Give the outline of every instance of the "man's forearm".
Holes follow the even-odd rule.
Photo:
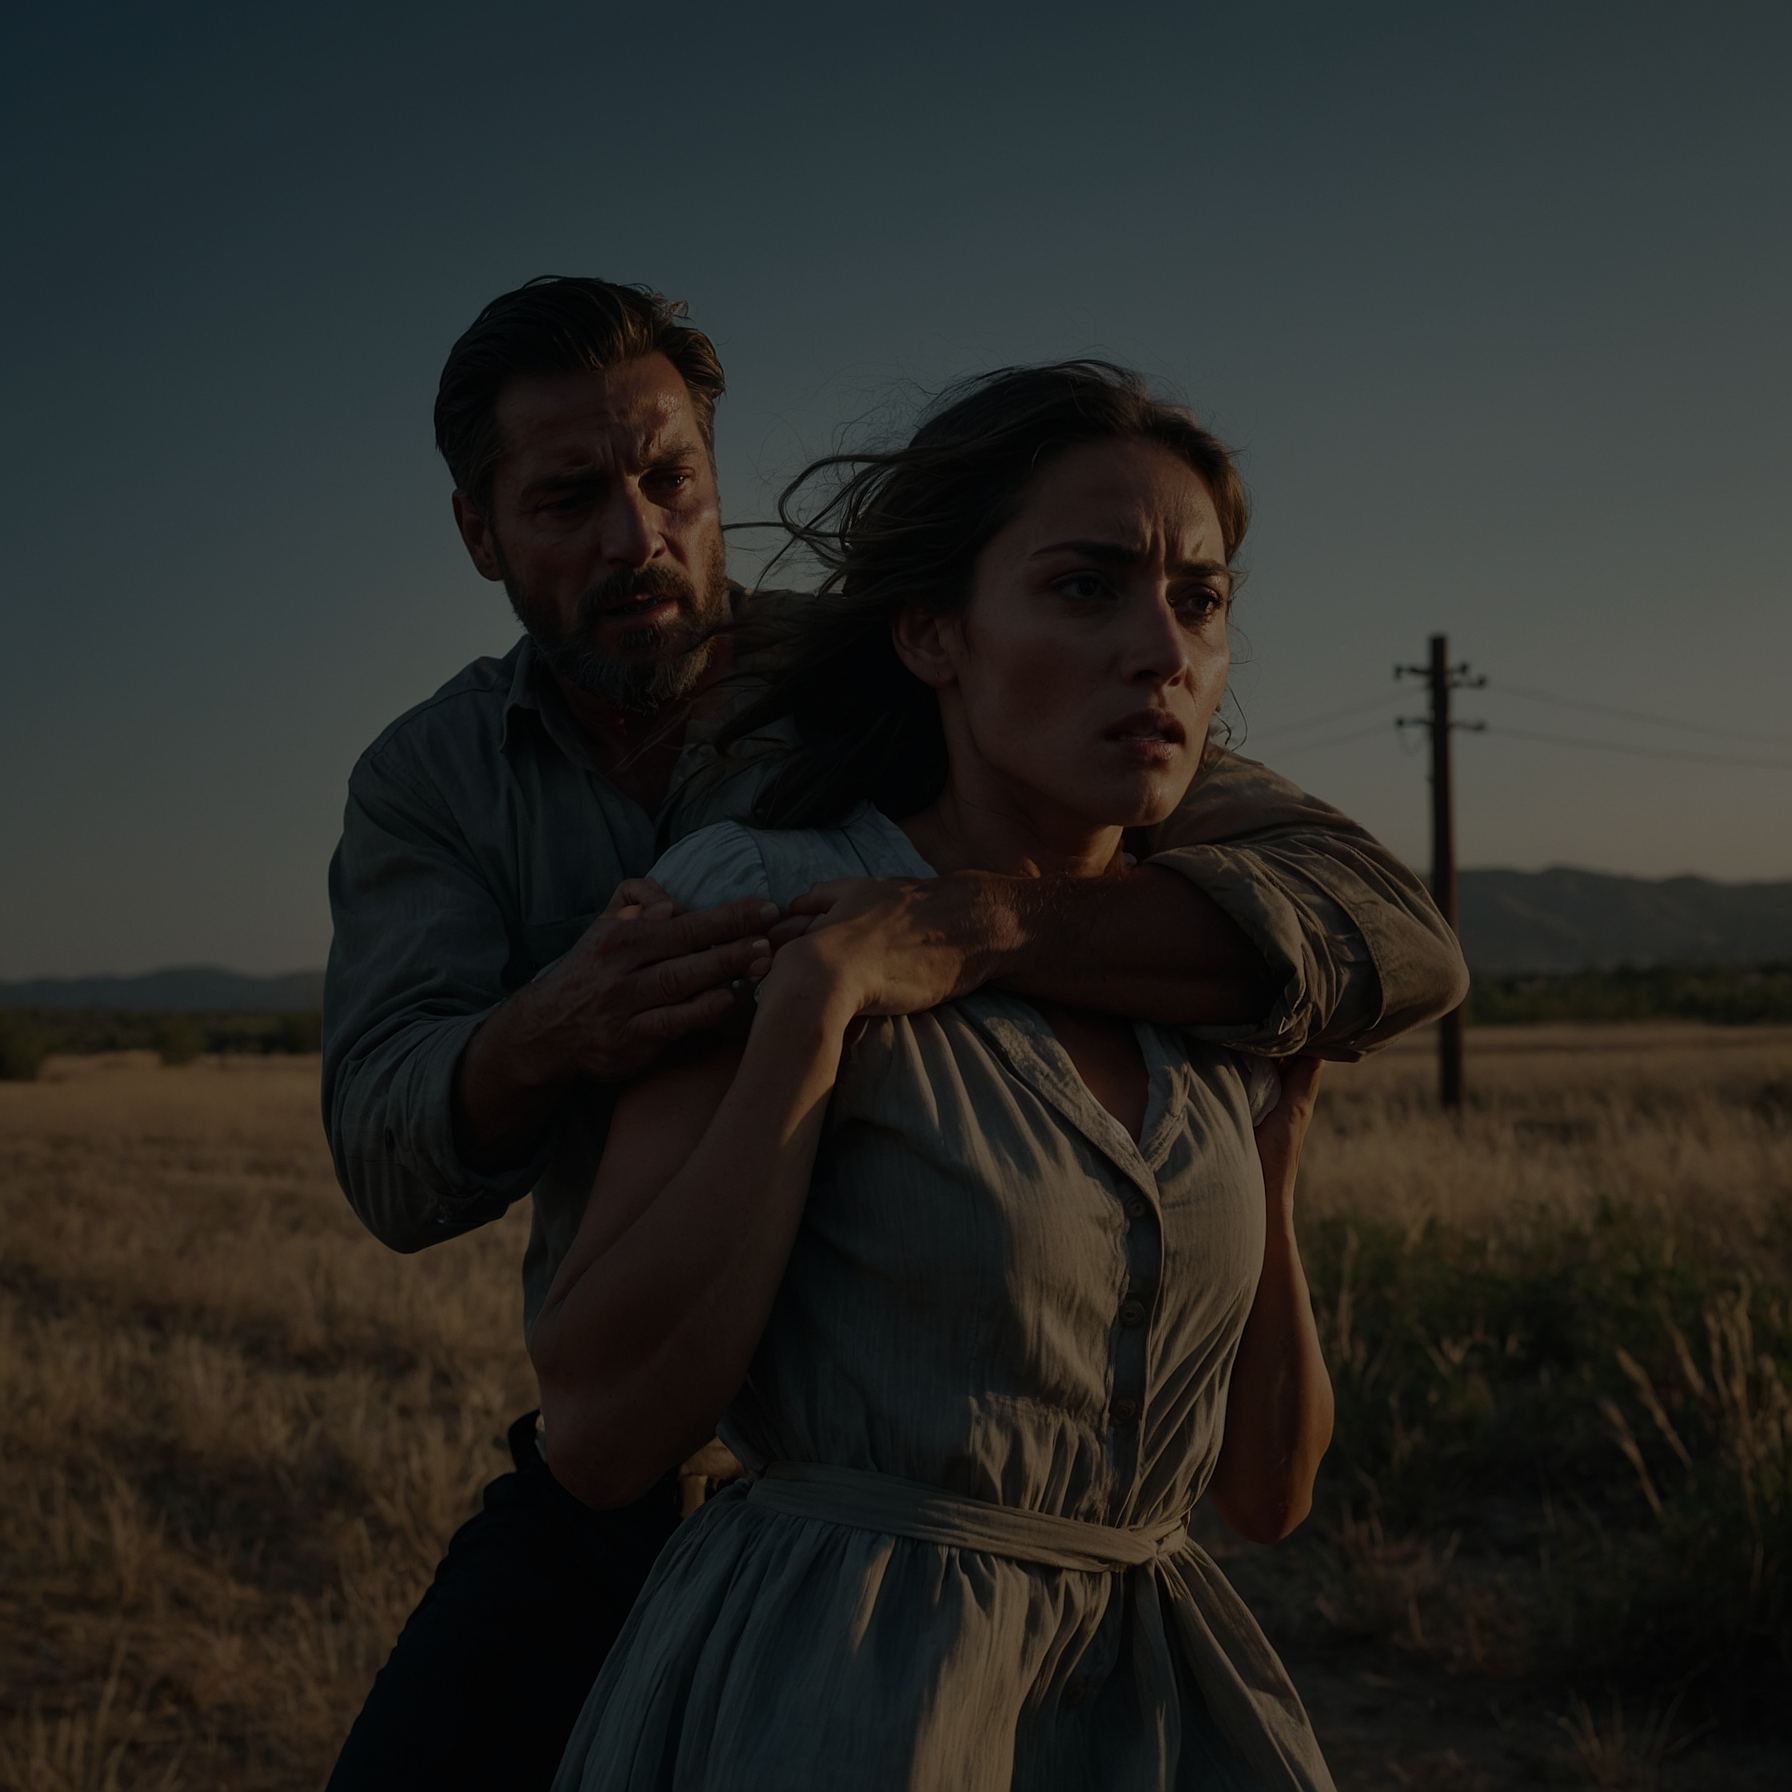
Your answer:
[[[1458,940],[1439,914],[1422,879],[1361,826],[1261,765],[1224,752],[1195,780],[1182,806],[1149,835],[1150,864],[1186,877],[1239,918],[1276,970],[1277,998],[1252,1046],[1279,1054],[1309,1050],[1353,1058],[1458,1005],[1466,993],[1466,972]]]
[[[468,1040],[455,1069],[452,1106],[456,1147],[475,1169],[494,1174],[523,1165],[534,1155],[549,1123],[573,1076],[563,1055],[558,1061],[545,1045],[546,1027],[536,986],[528,984],[491,1010]]]
[[[326,1027],[323,1087],[325,1124],[338,1177],[352,1207],[371,1232],[391,1248],[406,1252],[427,1248],[499,1216],[520,1191],[503,1168],[482,1172],[466,1161],[457,1148],[452,1121],[455,1072],[477,1020],[471,1016],[419,1020],[387,1037],[351,1046]]]
[[[1001,939],[991,957],[991,980],[1018,993],[1058,1003],[1176,1026],[1246,1026],[1266,1015],[1277,996],[1269,965],[1248,936],[1213,899],[1176,873],[1144,865],[1107,878],[1001,879]]]

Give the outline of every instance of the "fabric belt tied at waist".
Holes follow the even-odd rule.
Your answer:
[[[1107,1571],[1146,1565],[1188,1543],[1185,1515],[1137,1527],[1115,1527],[953,1495],[928,1485],[881,1473],[826,1465],[773,1462],[751,1481],[746,1497],[755,1504],[792,1515],[1065,1569]]]

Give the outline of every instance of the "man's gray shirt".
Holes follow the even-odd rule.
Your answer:
[[[577,942],[624,878],[643,875],[667,846],[703,825],[747,818],[760,778],[750,770],[724,777],[702,730],[694,728],[660,809],[651,814],[603,775],[527,637],[502,659],[480,659],[384,731],[355,765],[329,884],[334,930],[324,997],[323,1111],[338,1177],[363,1222],[390,1247],[412,1251],[486,1223],[532,1190],[534,1219],[523,1271],[525,1327],[532,1322],[583,1214],[611,1111],[612,1090],[592,1083],[568,1099],[535,1160],[501,1176],[475,1171],[456,1148],[451,1089],[460,1052],[487,1012]],[[1273,969],[1280,996],[1254,1026],[1200,1029],[1204,1037],[1277,1054],[1312,1048],[1348,1058],[1453,1005],[1464,989],[1460,953],[1417,877],[1356,825],[1256,764],[1228,755],[1198,778],[1185,806],[1156,832],[1154,861],[1191,878],[1245,930]]]

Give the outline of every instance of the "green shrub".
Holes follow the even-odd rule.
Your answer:
[[[1736,1025],[1792,1021],[1792,965],[1770,965],[1755,967],[1634,967],[1534,975],[1476,975],[1465,1012],[1472,1025],[1553,1022],[1619,1022],[1677,1019]]]
[[[0,1081],[31,1081],[36,1079],[49,1050],[49,1043],[42,1030],[27,1016],[17,1013],[0,1011]]]
[[[198,1024],[187,1015],[170,1015],[164,1019],[157,1030],[156,1048],[164,1065],[175,1066],[192,1062],[207,1048],[206,1036]]]
[[[321,1051],[321,1015],[315,1012],[280,1014],[267,1038],[266,1049],[271,1053],[301,1055]]]
[[[1600,1400],[1614,1450],[1631,1470],[1650,1519],[1613,1535],[1576,1592],[1575,1653],[1593,1655],[1637,1678],[1689,1681],[1705,1673],[1722,1674],[1728,1696],[1763,1692],[1792,1675],[1792,1384],[1782,1367],[1789,1325],[1785,1300],[1763,1297],[1745,1283],[1713,1295],[1689,1330],[1663,1316],[1659,1359],[1648,1364],[1620,1350],[1617,1363],[1629,1385],[1626,1397]]]
[[[1526,1536],[1546,1586],[1522,1619],[1532,1669],[1592,1693],[1615,1685],[1662,1697],[1696,1684],[1709,1710],[1745,1709],[1792,1672],[1792,1377],[1792,1280],[1784,1254],[1763,1251],[1758,1286],[1665,1240],[1641,1213],[1601,1208],[1588,1223],[1520,1226],[1499,1239],[1433,1226],[1415,1232],[1359,1217],[1316,1225],[1304,1249],[1337,1402],[1337,1430],[1320,1481],[1334,1539],[1349,1543],[1366,1497],[1373,1547],[1333,1550],[1406,1608],[1411,1596],[1396,1543],[1459,1538],[1505,1556]],[[1353,1586],[1328,1595],[1343,1629],[1375,1603]]]

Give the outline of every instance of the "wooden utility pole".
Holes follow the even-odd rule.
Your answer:
[[[1467,664],[1449,665],[1446,635],[1432,634],[1427,665],[1395,667],[1395,676],[1425,677],[1429,688],[1429,715],[1424,718],[1400,718],[1397,726],[1427,726],[1431,736],[1432,880],[1433,899],[1454,933],[1459,931],[1459,905],[1453,805],[1451,734],[1454,728],[1482,729],[1486,724],[1453,722],[1450,712],[1450,692],[1456,688],[1481,688],[1486,677],[1470,675]],[[1439,1023],[1439,1088],[1441,1105],[1447,1110],[1459,1109],[1462,1103],[1464,1042],[1461,1007],[1445,1015]]]

